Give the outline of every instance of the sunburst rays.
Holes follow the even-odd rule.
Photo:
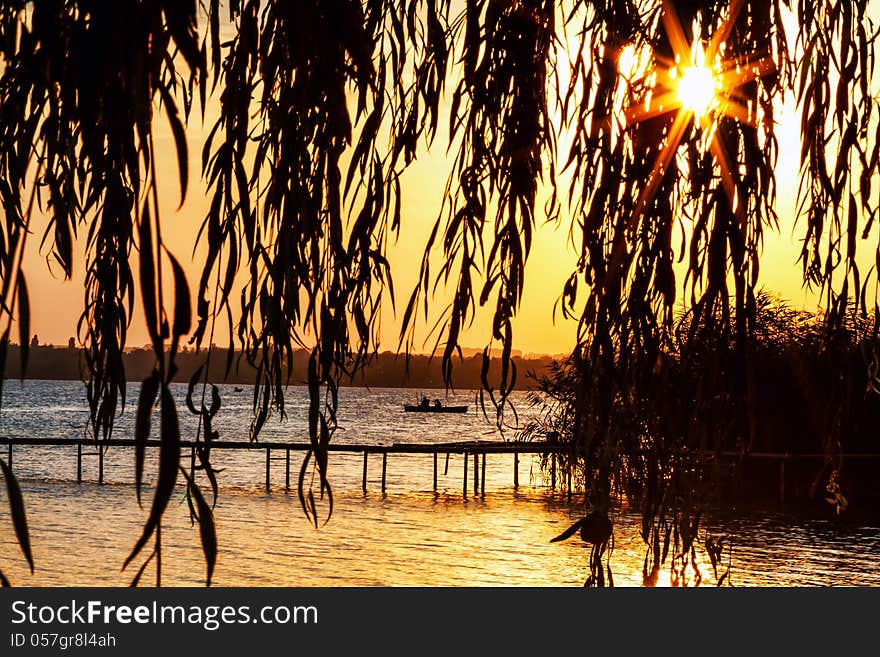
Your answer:
[[[698,36],[690,43],[672,1],[662,0],[661,20],[674,56],[672,60],[653,54],[654,65],[645,71],[645,78],[653,81],[643,102],[624,108],[622,123],[627,130],[638,123],[674,112],[675,116],[665,136],[665,141],[637,201],[634,222],[641,216],[654,197],[670,163],[692,123],[696,124],[702,133],[703,141],[718,166],[721,182],[733,211],[740,220],[744,220],[745,209],[739,199],[739,172],[734,168],[717,131],[719,122],[726,117],[751,126],[757,125],[757,104],[747,98],[742,90],[743,86],[761,78],[775,70],[775,63],[767,53],[752,53],[746,56],[727,56],[726,45],[746,0],[732,0],[728,14],[705,46]],[[621,74],[627,80],[629,74]]]

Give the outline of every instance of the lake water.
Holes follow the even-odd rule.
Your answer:
[[[513,487],[513,456],[488,455],[485,497],[462,499],[462,456],[452,455],[447,466],[441,455],[437,494],[433,490],[433,456],[389,454],[386,494],[380,493],[381,458],[370,458],[367,494],[361,491],[362,456],[331,452],[330,470],[335,506],[330,522],[316,530],[306,519],[295,493],[284,491],[284,461],[273,461],[271,493],[265,492],[265,450],[214,452],[221,490],[215,513],[220,547],[214,584],[232,586],[581,586],[586,576],[589,547],[577,539],[548,543],[581,515],[581,509],[563,493],[551,491],[536,462],[520,456],[518,490]],[[97,485],[97,456],[83,457],[84,483],[76,484],[76,448],[22,447],[14,451],[13,467],[24,491],[36,565],[33,576],[26,569],[8,517],[4,488],[0,495],[0,566],[15,585],[127,586],[134,572],[120,572],[122,563],[138,537],[151,495],[147,490],[145,510],[138,508],[132,484],[133,450],[112,448],[105,457],[105,486]],[[880,518],[837,519],[815,511],[809,514],[773,508],[710,516],[701,532],[726,533],[732,542],[731,583],[742,586],[880,586]],[[470,405],[467,415],[404,414],[402,404],[417,399],[415,390],[345,388],[341,392],[337,443],[380,444],[505,439],[476,409],[473,392],[458,392],[446,401]],[[0,430],[4,436],[82,438],[87,418],[82,385],[78,382],[8,381],[5,385]],[[181,490],[169,506],[163,526],[163,585],[201,585],[205,579],[198,528],[191,526]],[[638,535],[639,517],[625,514],[615,518],[615,543],[611,561],[615,585],[641,586],[644,547]],[[251,410],[250,388],[238,392],[226,385],[216,426],[224,440],[246,440]],[[290,388],[287,422],[269,421],[262,440],[307,441],[305,388]],[[137,389],[131,386],[129,406],[119,419],[116,437],[130,437]],[[184,438],[193,437],[197,426],[180,404]],[[703,584],[715,583],[708,560],[700,554]],[[515,396],[522,423],[528,415],[524,394]],[[297,473],[302,453],[292,453],[292,472]],[[182,402],[186,387],[177,385],[174,392]],[[148,568],[144,583],[153,583]],[[669,583],[666,571],[658,583]],[[148,458],[148,472],[156,463]]]

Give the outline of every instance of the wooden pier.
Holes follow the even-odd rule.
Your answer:
[[[550,453],[555,474],[557,454],[567,451],[565,446],[540,442],[461,441],[429,444],[398,443],[384,445],[332,444],[327,447],[329,452],[363,454],[362,490],[366,493],[368,489],[368,459],[371,454],[382,456],[381,492],[386,493],[388,456],[396,454],[433,454],[433,491],[438,490],[438,464],[440,455],[445,454],[447,461],[451,454],[463,455],[463,469],[462,496],[468,498],[468,463],[473,456],[473,495],[485,496],[486,464],[488,454],[514,454],[513,488],[519,488],[519,454],[541,455]],[[98,456],[98,485],[104,484],[104,452],[111,447],[135,447],[134,439],[112,439],[98,443],[89,439],[22,438],[0,438],[0,446],[6,446],[7,463],[12,467],[13,449],[40,446],[64,447],[76,450],[76,475],[78,484],[83,481],[83,456]],[[285,489],[290,490],[291,452],[304,452],[310,449],[309,443],[215,441],[211,445],[212,450],[230,450],[265,451],[265,488],[268,493],[271,489],[271,463],[277,459],[285,462]],[[184,439],[180,444],[182,457],[188,449],[190,462],[194,464],[196,443]],[[161,447],[160,440],[149,440],[146,447],[152,449]],[[555,475],[550,487],[555,490]],[[95,451],[84,451],[84,447]]]
[[[371,454],[382,455],[381,491],[385,494],[387,487],[387,467],[389,454],[430,454],[433,458],[433,491],[438,491],[438,475],[439,455],[445,455],[447,471],[450,454],[462,455],[462,497],[468,498],[469,463],[473,457],[473,496],[485,496],[487,455],[513,454],[513,470],[512,477],[514,489],[519,487],[519,455],[547,455],[550,459],[550,490],[557,490],[557,455],[568,453],[570,448],[562,444],[537,441],[461,441],[440,443],[396,443],[387,445],[330,444],[328,452],[362,454],[363,460],[362,488],[365,494],[368,489],[368,459]],[[76,451],[76,482],[83,482],[83,456],[98,456],[98,484],[104,484],[104,452],[111,447],[135,447],[134,439],[112,439],[99,444],[90,439],[22,438],[0,438],[0,447],[6,446],[7,465],[13,466],[14,449],[41,446],[66,447]],[[290,490],[291,452],[304,452],[310,449],[309,443],[215,441],[211,446],[211,450],[232,450],[265,451],[265,488],[268,493],[271,489],[271,461],[283,460],[285,465],[284,487]],[[714,455],[728,460],[747,459],[779,464],[779,500],[784,503],[786,496],[786,464],[808,461],[821,461],[827,457],[819,452],[798,454],[753,452],[744,455],[738,452],[722,452]],[[880,462],[880,454],[842,454],[843,459],[853,462]],[[190,463],[195,463],[196,442],[184,440],[180,443],[182,456],[189,450]],[[573,494],[571,471],[565,468],[563,475],[565,489],[570,500]],[[158,448],[162,443],[158,440],[149,440],[146,448]]]

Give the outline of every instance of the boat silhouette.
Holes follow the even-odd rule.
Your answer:
[[[468,410],[468,405],[460,406],[444,406],[439,399],[435,399],[433,403],[430,403],[427,397],[422,397],[420,404],[405,404],[404,407],[405,412],[438,413],[464,413]]]

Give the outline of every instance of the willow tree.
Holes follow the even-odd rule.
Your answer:
[[[363,367],[377,350],[378,312],[393,291],[386,249],[402,221],[401,176],[426,145],[439,139],[454,152],[445,202],[428,243],[420,283],[405,306],[401,347],[408,351],[416,322],[440,302],[443,376],[452,383],[455,350],[478,305],[492,308],[492,341],[501,351],[498,378],[489,378],[489,347],[484,353],[484,391],[501,414],[518,376],[510,356],[534,226],[547,213],[569,223],[581,246],[577,269],[560,293],[565,312],[580,319],[573,356],[580,371],[575,426],[577,448],[595,472],[587,498],[588,511],[605,513],[628,445],[609,421],[612,402],[661,374],[676,292],[683,283],[690,289],[694,331],[733,336],[742,348],[752,328],[763,233],[775,225],[776,106],[787,91],[795,94],[802,119],[801,189],[804,281],[821,289],[832,323],[856,298],[867,313],[876,289],[876,273],[859,271],[856,245],[869,237],[876,207],[877,112],[871,80],[875,35],[867,0],[822,0],[793,7],[798,26],[793,44],[783,29],[784,2],[585,0],[230,0],[226,3],[167,0],[7,0],[0,4],[0,162],[2,317],[1,357],[15,334],[27,359],[29,298],[21,261],[32,215],[39,209],[51,218],[42,240],[67,278],[73,273],[75,241],[86,244],[85,305],[79,329],[89,373],[87,388],[92,433],[98,442],[109,440],[126,388],[122,355],[135,302],[142,306],[155,356],[155,371],[141,386],[135,431],[138,500],[153,409],[158,407],[161,447],[155,492],[146,524],[126,563],[161,561],[161,519],[177,483],[183,478],[202,531],[210,581],[216,547],[211,509],[196,480],[203,476],[217,492],[210,456],[217,396],[205,369],[190,384],[189,410],[200,416],[197,468],[179,471],[180,431],[169,388],[181,339],[210,345],[216,321],[225,322],[244,356],[255,368],[253,440],[272,413],[284,415],[284,390],[297,348],[308,347],[309,451],[298,480],[302,508],[315,524],[333,509],[326,448],[334,433],[338,383]],[[191,147],[185,129],[211,101],[221,108],[202,149],[202,174],[212,202],[199,234],[206,252],[199,281],[189,281],[163,240],[154,139],[159,122],[168,122],[176,145],[183,202]],[[728,395],[745,405],[755,366],[741,347],[729,365]],[[3,463],[21,546],[30,560],[23,506],[14,478]],[[663,531],[663,491],[646,508],[646,541]],[[694,103],[677,92],[685,76],[709,79],[710,93]],[[619,62],[625,51],[644,63],[625,75]],[[677,250],[687,254],[685,282],[675,280]],[[450,285],[451,303],[431,295],[436,283]],[[440,251],[444,265],[432,274],[430,253]]]

